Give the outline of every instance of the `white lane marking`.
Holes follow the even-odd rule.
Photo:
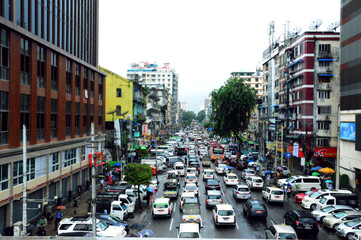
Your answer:
[[[177,206],[176,202],[174,202],[174,206],[173,211],[174,212],[176,208],[176,204]]]
[[[171,231],[173,222],[173,218],[172,217],[169,229],[169,231]]]
[[[239,227],[237,223],[236,224],[236,228],[239,229]]]

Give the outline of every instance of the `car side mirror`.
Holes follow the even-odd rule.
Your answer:
[[[179,229],[179,227],[175,227],[178,229]]]

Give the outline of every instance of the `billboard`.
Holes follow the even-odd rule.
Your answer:
[[[345,140],[355,141],[355,132],[356,134],[355,127],[355,123],[353,122],[341,122],[340,129],[340,139]]]

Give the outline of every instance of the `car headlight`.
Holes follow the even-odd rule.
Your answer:
[[[303,199],[304,202],[309,202],[309,200],[307,199]]]

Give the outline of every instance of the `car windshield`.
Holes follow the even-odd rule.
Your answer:
[[[361,219],[359,218],[360,219],[356,219],[346,222],[345,225],[349,227],[353,227],[357,225],[361,224]]]
[[[103,231],[105,231],[108,227],[109,225],[106,223],[102,221],[99,221],[97,224],[98,227]]]
[[[219,216],[233,216],[234,215],[234,211],[232,210],[219,210],[218,213]]]
[[[310,190],[308,191],[307,191],[303,194],[308,195],[309,195],[315,191]]]
[[[207,183],[207,185],[218,185],[218,181],[216,180],[208,180]]]
[[[109,215],[109,219],[110,218],[112,222],[117,223],[121,223],[121,220],[119,218],[112,216]]]
[[[200,237],[198,233],[196,232],[181,232],[179,236],[179,238],[198,238]]]
[[[342,218],[347,215],[345,212],[340,212],[336,213],[333,215],[334,217],[339,219]]]
[[[165,190],[170,191],[177,191],[177,187],[175,186],[176,187],[172,186],[169,186],[165,188],[167,189]]]
[[[309,196],[309,197],[314,198],[315,198],[321,195],[321,192],[319,191],[318,191],[311,193]]]
[[[288,182],[292,182],[295,178],[294,177],[290,177],[285,181]]]
[[[210,195],[209,194],[208,199],[221,199],[221,196],[219,195]]]
[[[206,174],[204,175],[213,175],[213,172],[208,171],[204,173]]]
[[[263,181],[262,179],[253,179],[253,182],[260,183],[264,182]]]
[[[196,179],[196,177],[192,175],[188,175],[187,178],[187,179],[192,180]]]
[[[187,190],[192,191],[196,190],[196,185],[188,185],[184,188]]]
[[[155,203],[154,206],[154,208],[168,208],[168,204],[166,203]]]
[[[246,173],[249,174],[255,174],[255,172],[251,170],[247,170]]]
[[[243,192],[249,192],[249,189],[247,188],[238,188],[237,192],[238,191]]]
[[[183,169],[185,167],[178,165],[174,167],[177,169]]]
[[[288,239],[293,240],[297,239],[297,235],[293,233],[279,233],[279,237],[276,239]]]
[[[284,193],[282,191],[278,190],[273,190],[271,193],[271,194],[276,195],[283,195]]]
[[[199,215],[200,213],[200,209],[199,204],[184,204],[183,207],[183,214],[192,215]]]
[[[232,176],[228,176],[228,179],[237,179],[237,176],[231,175]]]
[[[321,211],[324,212],[328,212],[336,208],[332,206],[327,206],[329,207],[322,208]]]
[[[314,223],[315,221],[313,217],[303,217],[305,218],[300,218],[299,222],[300,221],[302,223]]]

